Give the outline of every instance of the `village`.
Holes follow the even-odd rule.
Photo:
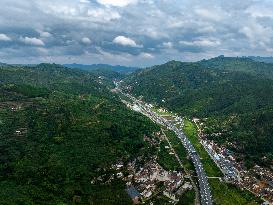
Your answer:
[[[158,156],[153,156],[152,158],[145,162],[145,164],[140,166],[137,160],[128,163],[126,166],[121,163],[114,165],[113,167],[117,172],[117,176],[126,182],[127,187],[126,191],[131,198],[135,204],[143,203],[152,204],[152,198],[159,196],[163,196],[168,199],[169,204],[174,204],[178,202],[180,197],[184,192],[193,188],[193,187],[190,181],[185,175],[184,171],[170,170],[165,170],[158,162]],[[156,139],[150,137],[144,136],[144,140],[150,143],[152,146],[157,146],[160,150],[158,140],[160,141],[164,140],[164,136],[162,132],[158,132],[153,135],[158,138]],[[126,170],[127,174],[125,177],[121,170]],[[171,155],[173,154],[170,149],[169,154]],[[164,148],[169,149],[171,148],[167,146]]]
[[[128,170],[130,174],[126,177],[124,179],[128,188],[127,189],[128,194],[132,197],[133,201],[137,204],[138,203],[147,201],[150,198],[157,194],[162,194],[170,199],[170,202],[177,202],[180,196],[184,191],[188,189],[192,189],[190,182],[185,182],[182,172],[174,171],[167,171],[162,168],[156,161],[156,159],[153,159],[147,163],[142,167],[138,170],[135,169],[135,164],[133,163],[128,164]],[[129,193],[133,190],[137,190],[133,193],[137,193],[137,195],[132,195]]]
[[[235,184],[236,186],[249,191],[259,198],[263,199],[265,205],[273,203],[273,173],[270,169],[256,165],[252,168],[248,170],[245,167],[243,162],[237,159],[236,153],[235,153],[228,149],[224,146],[218,144],[212,140],[208,140],[207,136],[203,133],[201,127],[203,126],[203,122],[200,119],[194,118],[192,120],[195,124],[198,131],[199,141],[211,158],[219,168],[222,172],[224,176],[220,180],[224,181],[227,183]],[[159,113],[165,118],[169,118],[166,120],[171,121],[175,124],[175,121],[180,122],[176,126],[178,127],[183,126],[183,118],[180,117],[170,112],[163,108],[161,108],[153,111]],[[151,104],[145,103],[145,106],[151,109],[155,107]],[[131,107],[131,108],[137,111],[140,109],[135,105]],[[212,133],[215,135],[221,135],[221,133]],[[165,116],[166,112],[168,114]]]
[[[255,195],[262,198],[266,202],[263,204],[268,204],[273,203],[273,172],[268,168],[266,168],[256,165],[252,168],[248,170],[245,168],[244,164],[236,159],[236,154],[229,150],[224,146],[220,146],[212,140],[208,140],[199,127],[199,126],[203,124],[198,121],[200,120],[196,118],[192,120],[196,123],[199,130],[200,143],[201,143],[207,152],[224,174],[224,180],[227,182],[232,183],[242,188],[242,189],[246,189],[251,192]],[[214,135],[219,135],[219,133],[214,133]]]

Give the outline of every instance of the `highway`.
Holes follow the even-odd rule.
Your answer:
[[[121,93],[129,98],[137,105],[139,109],[138,111],[147,116],[155,122],[165,126],[170,130],[174,131],[179,138],[181,139],[182,143],[187,150],[193,162],[196,172],[198,180],[199,188],[199,192],[201,205],[213,205],[211,191],[209,185],[207,176],[205,172],[199,156],[191,143],[185,135],[182,130],[177,128],[177,127],[167,120],[151,110],[151,109],[142,102],[138,100],[132,96],[126,93],[123,93],[117,86],[117,90]]]

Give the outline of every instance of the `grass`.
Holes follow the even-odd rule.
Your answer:
[[[201,159],[203,165],[208,177],[222,177],[223,175],[221,171],[210,157],[199,141],[196,127],[195,126],[191,121],[187,120],[185,120],[184,128],[184,132],[195,148]]]
[[[173,147],[180,159],[185,169],[188,170],[195,171],[194,166],[190,159],[189,160],[187,152],[180,139],[176,136],[174,132],[170,131],[166,131],[165,133]]]
[[[165,146],[169,146],[169,144],[165,140],[161,142],[160,146],[160,150],[158,154],[158,160],[157,160],[160,165],[166,170],[181,170],[180,166],[175,156],[176,155],[172,155],[168,153],[171,152],[171,149],[166,149]]]
[[[215,202],[216,205],[257,205],[262,203],[260,199],[258,199],[251,193],[247,191],[240,190],[239,188],[234,185],[221,182],[217,179],[209,179],[209,181],[212,191],[213,198]]]
[[[160,196],[156,196],[151,199],[147,202],[144,204],[148,204],[147,205],[151,203],[151,202],[156,205],[170,205],[173,203],[170,203],[170,199],[167,197],[163,195],[158,195]]]
[[[180,198],[178,203],[176,204],[179,205],[194,205],[195,203],[195,192],[192,188],[192,190],[188,190],[182,194],[182,196]]]

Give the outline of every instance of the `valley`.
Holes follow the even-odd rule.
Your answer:
[[[0,122],[2,155],[1,182],[4,188],[0,194],[0,198],[3,203],[17,203],[36,204],[46,200],[50,203],[65,204],[161,204],[214,204],[218,205],[247,204],[259,204],[272,201],[272,174],[270,158],[271,148],[262,144],[251,144],[251,140],[241,133],[245,144],[244,148],[236,138],[238,133],[245,128],[240,119],[245,116],[245,126],[248,118],[259,120],[265,112],[268,116],[256,133],[252,127],[249,131],[269,139],[268,146],[271,140],[267,134],[270,130],[270,119],[271,100],[269,96],[263,96],[264,92],[270,93],[271,79],[239,71],[215,68],[207,68],[195,63],[170,62],[165,65],[136,71],[126,75],[105,69],[88,71],[64,67],[56,64],[43,64],[32,66],[1,65],[0,74],[1,85]],[[238,103],[232,95],[242,93],[247,98],[252,95],[262,95],[257,102],[245,106],[248,101]],[[219,86],[226,89],[226,84],[229,88],[227,93],[218,90]],[[254,146],[257,152],[251,152],[247,146]],[[257,157],[266,154],[261,162],[256,161]],[[12,189],[17,197],[9,197]],[[254,82],[258,85],[254,88],[249,82]],[[211,98],[203,100],[205,93]],[[174,69],[167,73],[165,69]],[[225,63],[230,59],[220,60]],[[252,113],[253,107],[258,108]],[[227,105],[225,100],[231,100]],[[258,146],[264,146],[261,151]],[[219,191],[220,187],[226,191]]]

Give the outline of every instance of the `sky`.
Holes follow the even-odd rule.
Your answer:
[[[76,63],[87,64],[102,63],[144,67],[163,63],[170,60],[195,61],[220,55],[231,56],[272,56],[273,48],[273,0],[150,0],[1,0],[0,15],[0,62],[11,63],[24,63],[24,64],[45,62],[52,63]]]

